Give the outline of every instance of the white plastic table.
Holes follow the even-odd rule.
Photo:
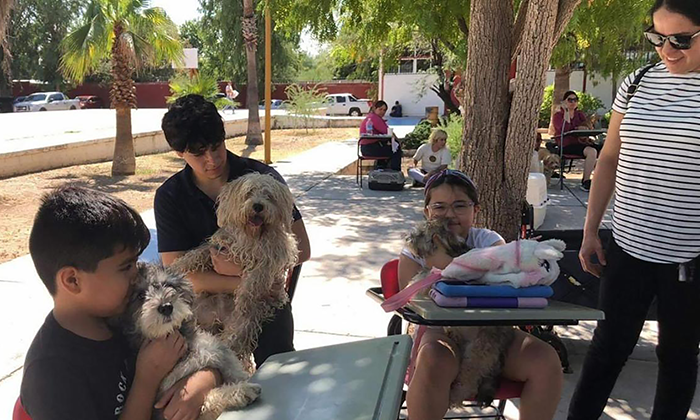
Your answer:
[[[261,366],[250,381],[262,385],[262,393],[259,399],[243,410],[223,413],[218,420],[292,420],[396,420],[399,411],[404,378],[409,360],[412,342],[409,336],[404,335],[367,340],[274,355]]]

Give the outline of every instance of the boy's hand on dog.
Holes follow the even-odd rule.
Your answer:
[[[187,352],[187,345],[180,332],[176,332],[154,340],[148,340],[144,342],[139,351],[136,363],[136,371],[143,374],[147,378],[151,378],[159,382],[171,371],[178,361]]]
[[[176,382],[172,387],[167,390],[154,406],[157,409],[163,409],[163,417],[168,420],[196,420],[201,413],[201,408],[208,392],[215,388],[220,381],[220,374],[216,371],[212,369],[207,369],[197,372]]]
[[[240,277],[242,271],[241,267],[237,264],[231,261],[226,259],[221,250],[218,250],[212,247],[210,250],[211,259],[215,272],[221,275],[226,276],[233,276]]]

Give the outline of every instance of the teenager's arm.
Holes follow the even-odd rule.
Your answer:
[[[191,273],[186,276],[192,283],[195,293],[205,292],[214,293],[232,293],[237,289],[241,282],[241,276],[231,276],[219,274],[215,271],[208,271],[204,272]],[[174,251],[172,252],[164,252],[160,253],[161,258],[165,267],[170,266],[176,259],[185,254],[185,251]],[[216,264],[227,265],[225,266],[236,265],[219,259]]]

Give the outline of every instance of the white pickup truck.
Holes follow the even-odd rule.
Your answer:
[[[14,103],[14,112],[21,112],[46,111],[57,110],[71,110],[80,109],[80,101],[77,99],[69,99],[67,96],[60,92],[42,92],[29,95],[22,102]]]
[[[336,114],[355,116],[361,116],[368,113],[370,110],[370,105],[367,99],[357,99],[354,95],[347,93],[343,93],[341,94],[332,94],[326,95],[325,99],[327,107],[326,113],[329,115]]]

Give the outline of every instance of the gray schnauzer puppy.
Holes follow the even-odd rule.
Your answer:
[[[224,384],[210,391],[205,400],[199,419],[216,419],[223,411],[243,408],[257,399],[261,392],[260,385],[247,382],[249,375],[243,368],[235,353],[219,339],[196,326],[192,308],[195,297],[190,281],[180,275],[156,265],[139,263],[138,277],[130,295],[129,303],[126,312],[117,320],[134,349],[138,349],[145,340],[160,338],[174,331],[180,331],[187,344],[187,352],[160,384],[159,397],[179,380],[205,368],[217,369],[221,374]]]
[[[460,370],[451,387],[450,404],[454,407],[460,407],[465,399],[474,399],[483,406],[491,403],[500,385],[500,379],[505,360],[506,353],[515,336],[514,329],[510,327],[444,327],[445,333],[455,344],[460,355]],[[449,230],[448,220],[440,218],[423,222],[407,235],[406,244],[413,254],[424,259],[438,250],[438,244],[445,249],[448,255],[454,258],[469,251],[465,239],[458,236]],[[430,268],[428,267],[416,275],[412,281],[420,280],[428,274]]]

